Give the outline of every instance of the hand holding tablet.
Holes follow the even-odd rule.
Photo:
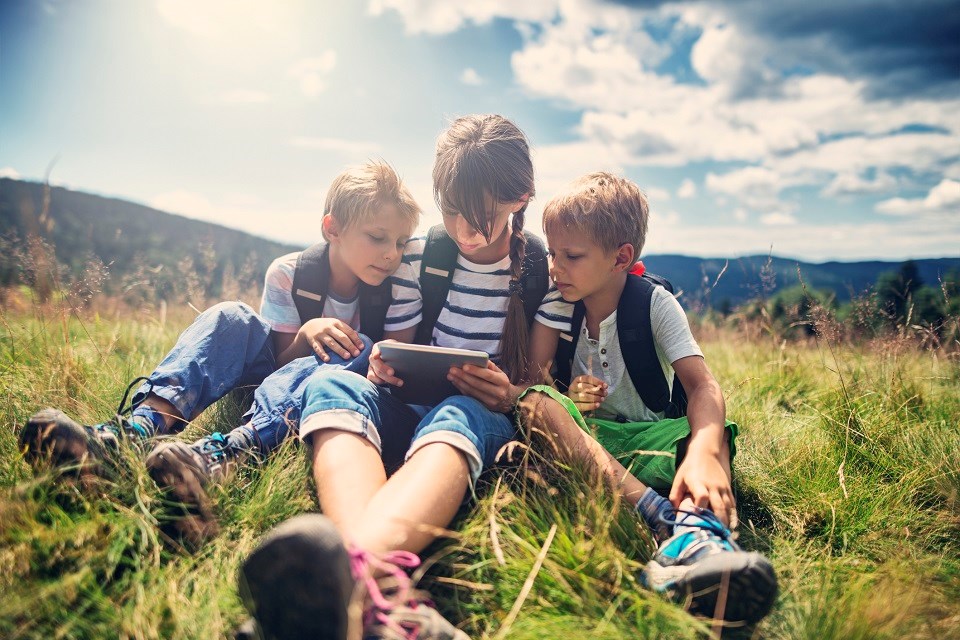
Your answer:
[[[432,406],[448,397],[460,393],[446,378],[451,367],[461,367],[468,363],[485,369],[489,359],[488,354],[479,351],[393,342],[382,342],[378,344],[381,359],[395,371],[394,375],[403,381],[402,387],[392,386],[394,396],[406,403]]]

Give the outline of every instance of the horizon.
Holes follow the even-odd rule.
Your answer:
[[[760,2],[589,1],[541,0],[521,5],[496,1],[461,6],[429,1],[379,0],[322,7],[301,1],[274,5],[247,0],[213,0],[196,7],[185,0],[155,0],[132,3],[48,0],[0,5],[0,37],[3,41],[0,176],[42,183],[50,166],[50,185],[123,200],[299,246],[304,236],[317,237],[326,187],[344,166],[380,156],[395,166],[424,210],[420,231],[439,221],[429,182],[434,140],[452,116],[476,112],[503,112],[527,133],[533,149],[538,188],[525,225],[540,236],[540,209],[566,184],[587,171],[609,169],[636,181],[651,199],[651,231],[643,254],[727,258],[767,255],[813,263],[960,257],[960,43],[960,4],[934,0],[904,6],[848,0],[817,8],[798,0],[770,5]]]
[[[698,260],[733,260],[770,258],[818,266],[830,263],[853,264],[872,262],[879,262],[893,264],[901,264],[909,261],[938,260],[960,260],[960,256],[947,255],[914,257],[910,256],[900,259],[812,260],[808,260],[795,256],[773,253],[728,254],[706,255],[671,252],[650,252],[644,251],[641,260],[652,257],[677,257]],[[49,184],[51,188],[63,189],[72,193],[77,193],[105,199],[114,200],[147,208],[162,214],[175,216],[216,226],[226,230],[241,232],[266,241],[286,244],[292,247],[306,247],[311,245],[298,242],[279,239],[230,226],[225,223],[197,218],[182,214],[158,209],[142,202],[118,196],[75,189],[61,185]],[[0,180],[8,179],[43,186],[43,182],[0,176]],[[426,235],[426,229],[419,227],[414,237]],[[542,231],[531,229],[541,238],[546,239]]]

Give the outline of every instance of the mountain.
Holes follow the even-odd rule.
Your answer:
[[[45,190],[43,184],[0,178],[0,239],[22,243],[29,234],[41,236],[55,248],[57,261],[75,274],[82,273],[92,255],[100,259],[114,276],[142,271],[165,274],[168,280],[182,278],[185,272],[198,273],[208,296],[216,297],[227,273],[245,288],[259,289],[267,267],[274,258],[302,247],[270,241],[241,231],[168,213],[120,199],[103,197],[57,187],[50,187],[48,213],[43,217]],[[10,272],[21,267],[6,260],[0,263],[0,283],[11,282],[14,274]],[[115,292],[122,279],[112,276],[106,290]],[[156,278],[150,277],[152,287]]]
[[[168,213],[120,199],[103,197],[51,186],[47,219],[40,220],[44,198],[43,184],[1,178],[0,183],[0,239],[14,235],[22,240],[29,233],[41,235],[55,247],[57,260],[75,273],[82,272],[91,254],[108,265],[114,276],[148,268],[152,273],[164,269],[171,274],[200,271],[209,296],[216,297],[224,274],[245,274],[244,286],[259,287],[271,259],[302,247],[275,242],[229,228]],[[872,287],[880,273],[896,270],[900,263],[879,261],[809,263],[773,256],[752,256],[726,259],[689,257],[677,255],[648,255],[643,260],[650,271],[666,276],[683,295],[679,298],[687,307],[709,304],[716,306],[735,305],[753,297],[798,284],[800,276],[808,287],[833,290],[841,302]],[[921,282],[934,285],[949,273],[960,274],[960,258],[915,259]],[[8,261],[0,262],[0,283],[9,283],[17,267]]]

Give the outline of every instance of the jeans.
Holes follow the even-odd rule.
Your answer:
[[[270,327],[250,306],[239,302],[222,302],[204,311],[180,336],[176,344],[134,396],[132,405],[137,406],[151,393],[165,399],[178,409],[186,420],[192,420],[205,409],[234,389],[256,387],[253,403],[242,419],[240,428],[251,442],[256,442],[265,457],[298,428],[302,390],[312,374],[319,370],[344,370],[365,374],[372,345],[367,336],[361,336],[365,347],[359,356],[346,360],[330,352],[330,362],[325,363],[315,355],[298,358],[277,369]]]
[[[445,442],[464,454],[470,466],[472,487],[483,470],[493,464],[500,449],[515,436],[513,420],[505,414],[490,411],[475,399],[465,396],[452,396],[432,408],[407,405],[393,397],[387,388],[377,386],[353,372],[324,370],[312,374],[303,390],[300,430],[301,438],[305,439],[313,432],[330,428],[355,433],[369,440],[380,452],[388,471],[396,469],[421,447],[434,442]]]

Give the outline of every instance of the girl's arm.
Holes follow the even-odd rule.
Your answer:
[[[531,384],[538,384],[543,381],[555,354],[560,331],[546,326],[538,322],[534,322],[531,332],[527,371],[520,385],[512,385],[506,373],[490,361],[485,369],[468,364],[462,368],[452,367],[447,377],[461,393],[476,399],[492,411],[506,413],[512,410],[523,391]]]

